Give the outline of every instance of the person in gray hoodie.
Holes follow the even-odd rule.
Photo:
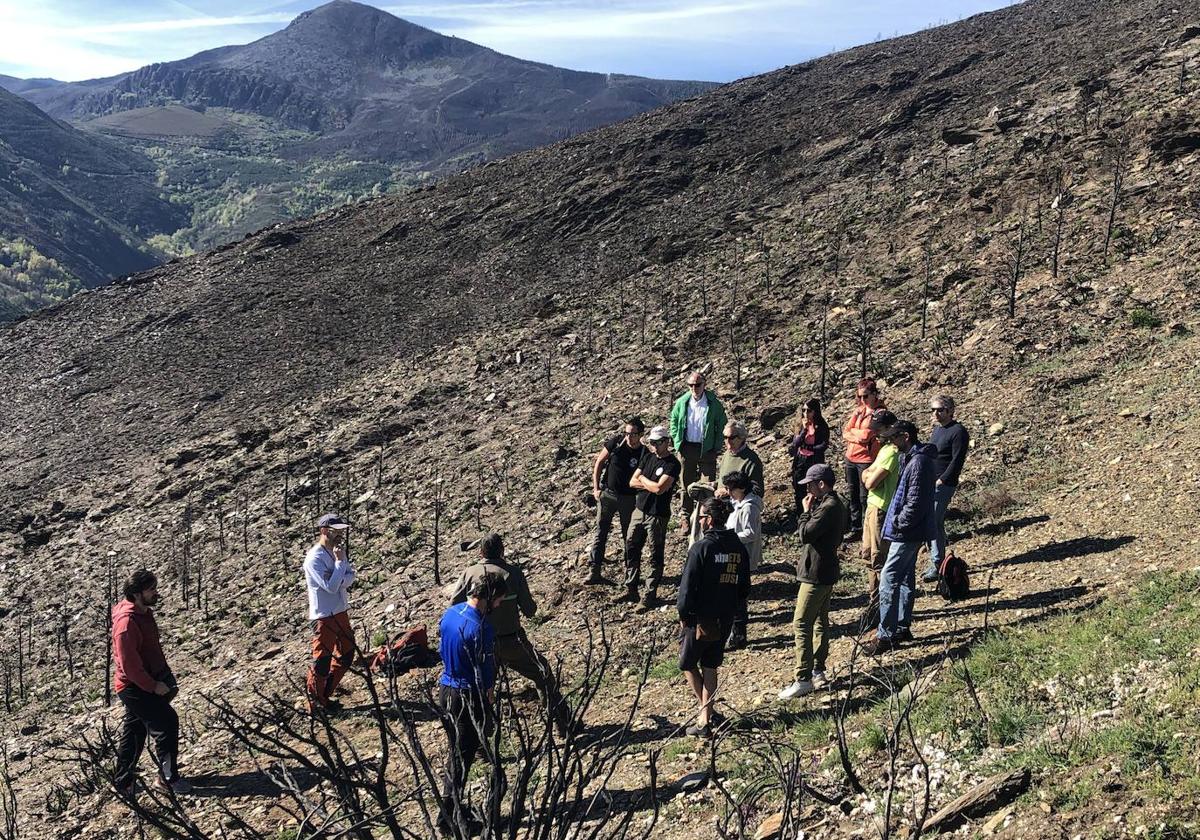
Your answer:
[[[762,498],[753,491],[750,479],[738,470],[724,476],[724,484],[733,503],[733,509],[724,525],[735,533],[747,550],[749,557],[749,571],[756,571],[762,559]],[[733,627],[726,645],[727,650],[736,650],[745,646],[747,641],[748,598],[740,600],[734,618]]]

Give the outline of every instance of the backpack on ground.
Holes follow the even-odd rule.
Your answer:
[[[371,661],[370,667],[372,671],[395,676],[402,675],[415,668],[430,667],[439,663],[440,659],[435,651],[429,648],[427,630],[423,624],[394,637],[390,644],[382,645]]]
[[[969,575],[966,563],[952,552],[948,551],[939,568],[939,578],[937,589],[940,595],[948,601],[955,601],[967,598],[970,594]]]

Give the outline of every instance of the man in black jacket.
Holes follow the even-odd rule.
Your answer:
[[[748,596],[750,584],[749,554],[734,531],[725,527],[731,508],[723,498],[709,498],[701,505],[699,517],[704,534],[689,550],[681,577],[677,602],[680,625],[679,667],[700,704],[696,723],[686,728],[686,735],[708,737],[718,682],[718,670],[723,661],[725,641],[730,632],[738,603]]]
[[[802,501],[798,532],[802,545],[802,554],[797,570],[800,583],[793,620],[796,654],[795,681],[779,693],[779,699],[786,700],[804,696],[828,683],[825,671],[829,642],[829,609],[833,588],[840,576],[838,550],[849,521],[849,511],[834,489],[835,473],[826,463],[810,466],[804,478],[808,493]]]
[[[930,564],[921,579],[926,583],[936,582],[939,578],[941,565],[946,553],[947,545],[944,523],[950,501],[956,489],[969,447],[969,435],[966,428],[955,419],[955,401],[948,395],[938,395],[933,398],[930,405],[934,422],[930,443],[936,447],[935,465],[936,475],[934,498],[934,521],[935,537],[928,543]]]

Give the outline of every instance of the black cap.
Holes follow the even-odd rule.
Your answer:
[[[879,408],[872,412],[869,428],[871,431],[878,432],[886,428],[894,425],[897,421],[897,417],[891,412],[884,408]]]

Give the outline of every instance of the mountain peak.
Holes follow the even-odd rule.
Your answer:
[[[243,54],[250,52],[258,53],[269,62],[302,56],[304,63],[313,62],[314,69],[330,62],[347,62],[358,67],[371,66],[381,69],[399,68],[413,61],[484,52],[486,48],[443,35],[400,18],[376,7],[348,0],[333,0],[300,15],[286,28],[247,47]],[[276,55],[274,48],[280,48],[281,54]]]

